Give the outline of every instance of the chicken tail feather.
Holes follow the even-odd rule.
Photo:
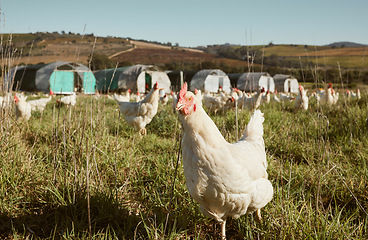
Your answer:
[[[244,134],[241,140],[254,141],[256,142],[260,140],[263,141],[263,125],[264,119],[263,115],[264,115],[260,110],[256,110],[253,114],[247,126]]]

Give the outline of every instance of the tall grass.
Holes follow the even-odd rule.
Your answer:
[[[75,108],[66,106],[58,107],[53,99],[43,113],[35,113],[28,122],[16,121],[12,111],[3,114],[1,119],[0,172],[0,238],[69,239],[218,239],[220,228],[216,222],[203,216],[187,191],[181,161],[174,179],[179,146],[180,124],[170,105],[160,106],[159,111],[147,129],[148,135],[142,138],[120,118],[115,102],[106,98],[96,99],[92,96],[79,96]],[[260,223],[254,220],[252,215],[246,215],[237,220],[229,220],[226,233],[230,239],[365,239],[368,232],[368,202],[367,187],[368,131],[367,94],[360,100],[340,101],[337,106],[317,108],[313,103],[308,112],[296,111],[291,103],[262,105],[261,110],[265,113],[264,136],[269,164],[269,177],[274,187],[274,198],[263,210],[264,221]],[[240,110],[237,115],[239,130],[235,126],[235,111],[211,116],[227,140],[231,142],[236,141],[236,130],[240,138],[250,117],[250,112]]]

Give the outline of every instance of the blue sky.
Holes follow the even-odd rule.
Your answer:
[[[181,46],[191,47],[225,43],[247,45],[273,44],[294,44],[323,45],[339,41],[347,41],[368,44],[368,0],[278,0],[229,0],[225,1],[211,0],[148,0],[114,1],[110,0],[98,1],[64,0],[60,1],[50,0],[0,0],[1,15],[0,26],[0,33],[23,33],[43,31],[61,31],[85,34],[92,33],[97,36],[108,36],[127,37],[152,41],[177,43]]]

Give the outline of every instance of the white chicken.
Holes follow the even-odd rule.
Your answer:
[[[17,119],[22,119],[29,120],[31,116],[32,109],[31,105],[27,102],[25,97],[14,95],[15,106],[16,114]]]
[[[150,123],[153,118],[156,114],[158,109],[159,93],[158,83],[155,83],[154,87],[150,91],[141,102],[120,102],[116,100],[119,106],[120,111],[123,115],[127,123],[132,126],[139,131],[140,134],[146,135],[146,128],[145,130],[146,125]]]
[[[357,90],[356,95],[357,99],[361,99],[361,95],[360,90],[358,87]]]
[[[273,95],[273,98],[272,99],[277,102],[280,103],[281,101],[279,97],[277,95],[277,90],[276,90]]]
[[[251,97],[247,97],[243,98],[243,102],[242,106],[247,107],[248,107],[249,110],[253,112],[254,110],[258,109],[258,108],[261,104],[262,99],[263,97],[263,93],[265,92],[264,88],[261,88],[258,92]]]
[[[216,113],[221,110],[226,110],[230,108],[231,106],[235,106],[234,103],[234,99],[220,92],[220,95],[218,96],[212,96],[207,94],[203,96],[203,104],[208,110],[210,112]],[[200,103],[199,100],[197,100],[198,104]]]
[[[65,96],[61,98],[56,100],[56,102],[66,104],[64,105],[69,105],[74,106],[76,103],[76,99],[77,97],[75,92],[73,92],[73,94]]]
[[[167,94],[165,93],[164,95],[159,98],[160,103],[164,106],[166,105],[169,99]]]
[[[280,98],[279,96],[280,101],[289,101],[293,98],[292,97],[290,93],[284,93],[280,92]]]
[[[132,98],[133,102],[138,102],[142,100],[142,96],[139,92],[138,90],[137,92]]]
[[[42,99],[31,100],[27,102],[31,107],[32,111],[36,110],[40,110],[38,111],[43,112],[48,102],[50,102],[52,98],[52,94],[47,98],[40,98]]]
[[[360,91],[358,87],[356,93],[348,89],[346,90],[346,94],[347,98],[353,98],[360,99],[361,97]]]
[[[270,102],[271,99],[270,92],[268,89],[266,92],[262,94],[262,100],[267,103],[271,103]]]
[[[201,212],[206,216],[213,218],[220,222],[222,226],[222,239],[226,238],[225,226],[227,217],[231,217],[235,219],[247,213],[257,212],[257,216],[261,219],[260,210],[273,198],[273,188],[271,183],[268,179],[267,168],[267,164],[263,134],[263,123],[264,119],[263,114],[260,110],[256,110],[250,120],[243,137],[237,142],[233,144],[228,143],[223,137],[215,124],[198,103],[195,95],[191,92],[187,91],[187,84],[185,83],[180,91],[176,108],[179,112],[180,119],[183,127],[182,152],[183,159],[184,173],[188,190],[193,199],[199,203]]]
[[[113,98],[118,101],[123,102],[121,101],[128,102],[130,101],[130,95],[131,91],[129,88],[127,91],[121,94],[114,93]]]
[[[308,109],[308,105],[309,99],[307,95],[307,91],[309,90],[305,90],[303,86],[301,85],[299,85],[299,96],[298,94],[295,98],[295,108],[303,108],[301,109],[306,110]]]
[[[321,92],[320,97],[320,104],[322,104],[333,105],[335,101],[334,98],[334,91],[330,82],[326,91]]]

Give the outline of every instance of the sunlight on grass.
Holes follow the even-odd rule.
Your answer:
[[[57,107],[54,99],[49,103],[45,111],[34,115],[28,122],[16,122],[12,111],[1,113],[0,178],[0,237],[15,239],[33,238],[38,239],[142,239],[217,239],[220,231],[216,222],[203,216],[187,191],[181,161],[174,180],[179,143],[180,125],[177,115],[171,110],[171,104],[160,106],[158,114],[147,127],[148,135],[141,138],[137,132],[126,124],[116,109],[116,103],[107,99],[96,99],[92,96],[80,96],[75,107]],[[318,108],[313,104],[307,112],[297,111],[288,103],[283,105],[272,102],[259,108],[265,113],[264,136],[269,164],[269,177],[274,187],[274,198],[263,210],[264,221],[260,223],[254,220],[252,215],[246,215],[237,220],[229,220],[227,234],[232,239],[364,239],[367,234],[368,210],[367,183],[368,177],[367,158],[368,132],[367,94],[359,101],[340,102],[336,108],[326,107]],[[238,130],[235,126],[236,119],[234,110],[224,114],[210,115],[226,139],[231,142],[236,141],[236,131],[240,139],[251,114],[244,110],[238,110]],[[176,181],[171,195],[172,181]],[[172,204],[169,210],[170,195]]]

